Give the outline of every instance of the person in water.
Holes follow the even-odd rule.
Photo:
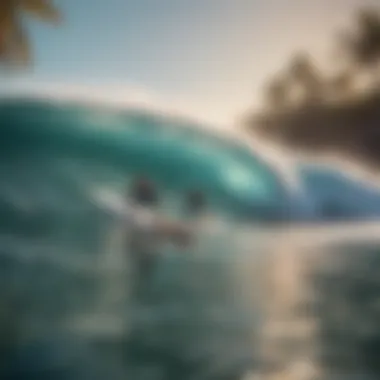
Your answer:
[[[155,209],[158,205],[159,199],[156,187],[151,181],[145,178],[139,178],[133,185],[127,197],[127,201],[131,202],[135,208],[138,221],[129,231],[129,241],[128,248],[130,257],[132,261],[132,268],[135,279],[134,284],[135,290],[138,294],[147,284],[152,277],[157,266],[159,258],[158,248],[162,242],[170,241],[178,245],[183,246],[188,244],[190,240],[190,230],[183,224],[166,219],[158,214]]]
[[[142,206],[151,207],[155,207],[158,203],[158,195],[155,187],[153,183],[149,179],[142,177],[133,183],[130,193],[130,198],[136,203]]]
[[[179,245],[187,245],[190,240],[190,234],[188,228],[183,224],[165,218],[159,215],[156,209],[158,205],[159,199],[157,190],[153,182],[143,177],[133,183],[130,193],[127,196],[127,202],[132,204],[135,210],[136,221],[135,226],[139,230],[150,232],[157,239],[171,241]]]
[[[95,191],[93,195],[97,205],[101,209],[122,227],[124,231],[125,249],[131,265],[133,279],[132,280],[132,291],[135,295],[140,293],[141,289],[146,287],[154,273],[159,257],[159,248],[162,242],[171,242],[181,247],[187,246],[192,241],[192,232],[188,225],[177,222],[166,218],[158,213],[155,209],[158,205],[159,198],[156,187],[148,178],[141,177],[134,182],[121,200],[106,191]]]

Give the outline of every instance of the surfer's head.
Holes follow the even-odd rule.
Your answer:
[[[202,211],[203,211],[206,206],[206,201],[204,193],[200,190],[192,190],[187,193],[186,200],[186,205],[188,212],[193,213],[198,213]]]
[[[153,206],[157,205],[158,201],[158,196],[156,187],[152,181],[145,177],[140,177],[132,184],[131,193],[131,198],[137,203],[141,205],[148,206]]]

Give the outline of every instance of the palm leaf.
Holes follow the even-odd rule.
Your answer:
[[[0,0],[0,64],[2,68],[12,69],[23,68],[31,64],[31,56],[30,45],[27,33],[24,31],[22,21],[23,23],[22,13],[24,12],[45,21],[55,22],[60,21],[60,14],[56,8],[52,5],[52,1],[48,0]]]
[[[16,19],[15,13],[16,15],[15,9],[11,2],[11,1],[8,0],[0,5],[0,41],[2,42],[6,40],[9,36],[13,27],[13,26]]]
[[[36,17],[37,17],[45,21],[57,22],[61,20],[61,16],[58,10],[53,6],[49,0],[21,0],[20,5],[21,9]]]
[[[10,40],[12,37],[15,28],[17,28],[17,20],[14,8],[10,5],[10,1],[6,2],[0,8],[0,60],[8,60],[9,48]]]

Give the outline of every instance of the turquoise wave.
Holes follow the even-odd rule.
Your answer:
[[[56,176],[60,175],[59,159],[77,162],[76,175],[86,177],[91,172],[93,178],[107,174],[120,186],[136,175],[143,174],[149,176],[161,186],[163,198],[175,198],[188,189],[199,188],[205,192],[212,208],[235,217],[248,217],[254,220],[281,219],[285,213],[286,190],[276,173],[260,158],[243,146],[209,134],[204,130],[185,121],[137,110],[118,110],[102,107],[85,106],[72,103],[61,104],[44,101],[19,99],[4,101],[0,104],[0,118],[1,122],[0,139],[1,154],[4,162],[10,157],[25,157],[57,162],[57,168],[51,167]]]

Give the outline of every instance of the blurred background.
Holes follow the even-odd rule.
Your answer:
[[[302,1],[298,0],[139,0],[78,1],[0,0],[0,370],[2,379],[216,379],[377,379],[380,372],[379,280],[380,192],[379,182],[380,108],[380,5],[377,0]],[[153,212],[191,227],[195,237],[192,244],[183,248],[157,243],[153,249],[158,258],[146,294],[132,297],[134,272],[126,259],[131,253],[124,239],[132,234],[103,209],[97,193],[122,208],[129,189],[139,177],[152,181],[159,196]],[[205,199],[202,216],[189,213],[188,195],[194,190]]]

